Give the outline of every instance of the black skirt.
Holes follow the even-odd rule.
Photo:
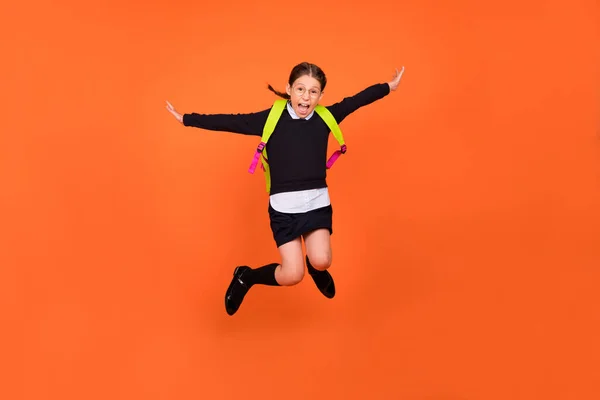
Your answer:
[[[302,213],[284,213],[276,211],[269,202],[268,208],[270,220],[270,225],[275,242],[278,247],[314,230],[324,228],[329,230],[330,234],[333,234],[332,223],[332,215],[333,213],[332,206],[330,205],[306,212]]]

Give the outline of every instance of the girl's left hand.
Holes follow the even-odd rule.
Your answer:
[[[399,72],[397,68],[396,71],[396,72],[392,80],[389,82],[388,83],[390,87],[390,90],[395,91],[397,88],[399,84],[404,71],[404,65]]]

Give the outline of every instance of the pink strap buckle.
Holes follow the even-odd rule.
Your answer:
[[[336,150],[329,159],[326,166],[328,170],[329,169],[330,169],[340,156],[342,154],[346,153],[347,149],[347,147],[344,143],[341,148],[340,150]]]
[[[265,146],[265,142],[261,142],[258,146],[248,171],[250,174],[254,173],[256,168],[262,152]]]

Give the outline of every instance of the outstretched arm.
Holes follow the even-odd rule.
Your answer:
[[[399,72],[397,68],[392,80],[386,83],[380,83],[370,86],[353,96],[347,97],[339,102],[327,107],[335,118],[338,123],[341,123],[346,117],[360,108],[370,104],[388,95],[391,91],[395,91],[399,84],[404,70],[403,66]]]
[[[174,107],[167,101],[167,109],[182,125],[186,126],[215,131],[224,131],[248,135],[261,136],[264,124],[265,124],[270,109],[264,110],[256,113],[236,114],[208,114],[192,113],[182,114],[176,111]]]

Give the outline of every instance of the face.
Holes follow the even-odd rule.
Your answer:
[[[299,117],[303,118],[309,115],[314,109],[321,99],[323,95],[319,81],[316,79],[307,75],[305,75],[298,78],[291,86],[288,83],[286,90],[291,98],[291,104],[294,110]]]

